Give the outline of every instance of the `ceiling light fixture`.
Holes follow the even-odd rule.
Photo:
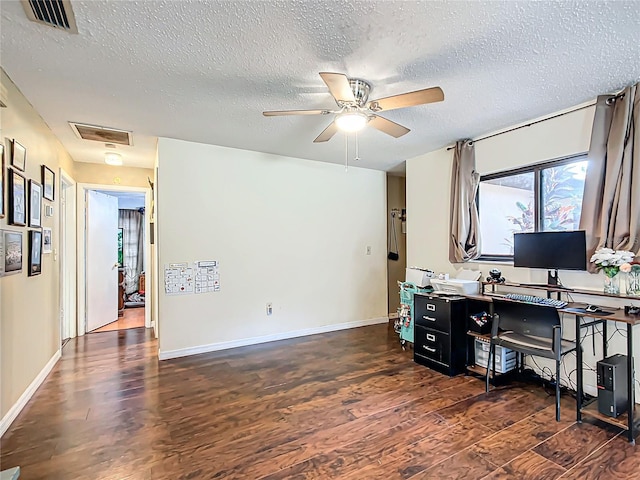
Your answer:
[[[347,132],[356,132],[362,130],[366,125],[368,121],[368,117],[363,113],[356,111],[348,111],[338,115],[335,120],[337,127],[341,130]]]
[[[122,156],[120,154],[112,152],[109,152],[105,153],[105,163],[109,165],[115,166],[119,166],[123,164]]]

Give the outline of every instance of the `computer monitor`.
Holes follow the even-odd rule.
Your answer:
[[[556,271],[556,277],[555,282],[552,273],[549,274],[549,284],[557,285],[557,270],[586,270],[587,263],[586,254],[586,239],[584,231],[559,231],[555,232],[514,233],[514,266],[545,269]]]

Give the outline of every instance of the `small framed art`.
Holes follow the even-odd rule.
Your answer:
[[[43,237],[43,244],[42,253],[44,254],[48,254],[52,253],[52,229],[48,227],[43,227],[42,231]]]
[[[13,225],[24,226],[26,225],[26,178],[13,169],[9,169],[8,180],[8,194],[9,224]]]
[[[42,227],[42,185],[31,179],[29,181],[29,227]]]
[[[0,276],[20,273],[22,270],[22,259],[23,255],[22,250],[22,232],[18,232],[10,230],[0,230]]]
[[[23,146],[14,139],[12,142],[12,148],[11,165],[15,168],[25,172],[26,164],[26,150],[24,146]]]
[[[28,276],[38,275],[41,273],[42,255],[42,232],[38,230],[29,230],[29,253],[28,272]]]
[[[0,218],[3,218],[5,215],[5,173],[4,150],[4,144],[0,144]]]
[[[43,194],[43,198],[47,200],[53,201],[55,197],[55,173],[45,165],[42,165],[42,176]]]

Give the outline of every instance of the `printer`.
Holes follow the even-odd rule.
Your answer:
[[[477,271],[466,270],[462,269],[456,276],[456,278],[431,278],[431,284],[436,294],[461,295],[469,295],[478,294],[480,290],[480,285],[479,280],[481,276],[481,272]]]
[[[421,269],[417,267],[408,267],[406,269],[405,282],[409,282],[419,287],[426,287],[430,285],[431,280],[435,275],[433,271],[425,269]]]

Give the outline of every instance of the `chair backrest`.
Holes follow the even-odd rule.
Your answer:
[[[499,315],[499,328],[502,330],[508,330],[521,334],[547,338],[553,338],[554,332],[554,327],[562,326],[557,308],[550,306],[531,304],[504,300],[493,298],[494,312]]]

